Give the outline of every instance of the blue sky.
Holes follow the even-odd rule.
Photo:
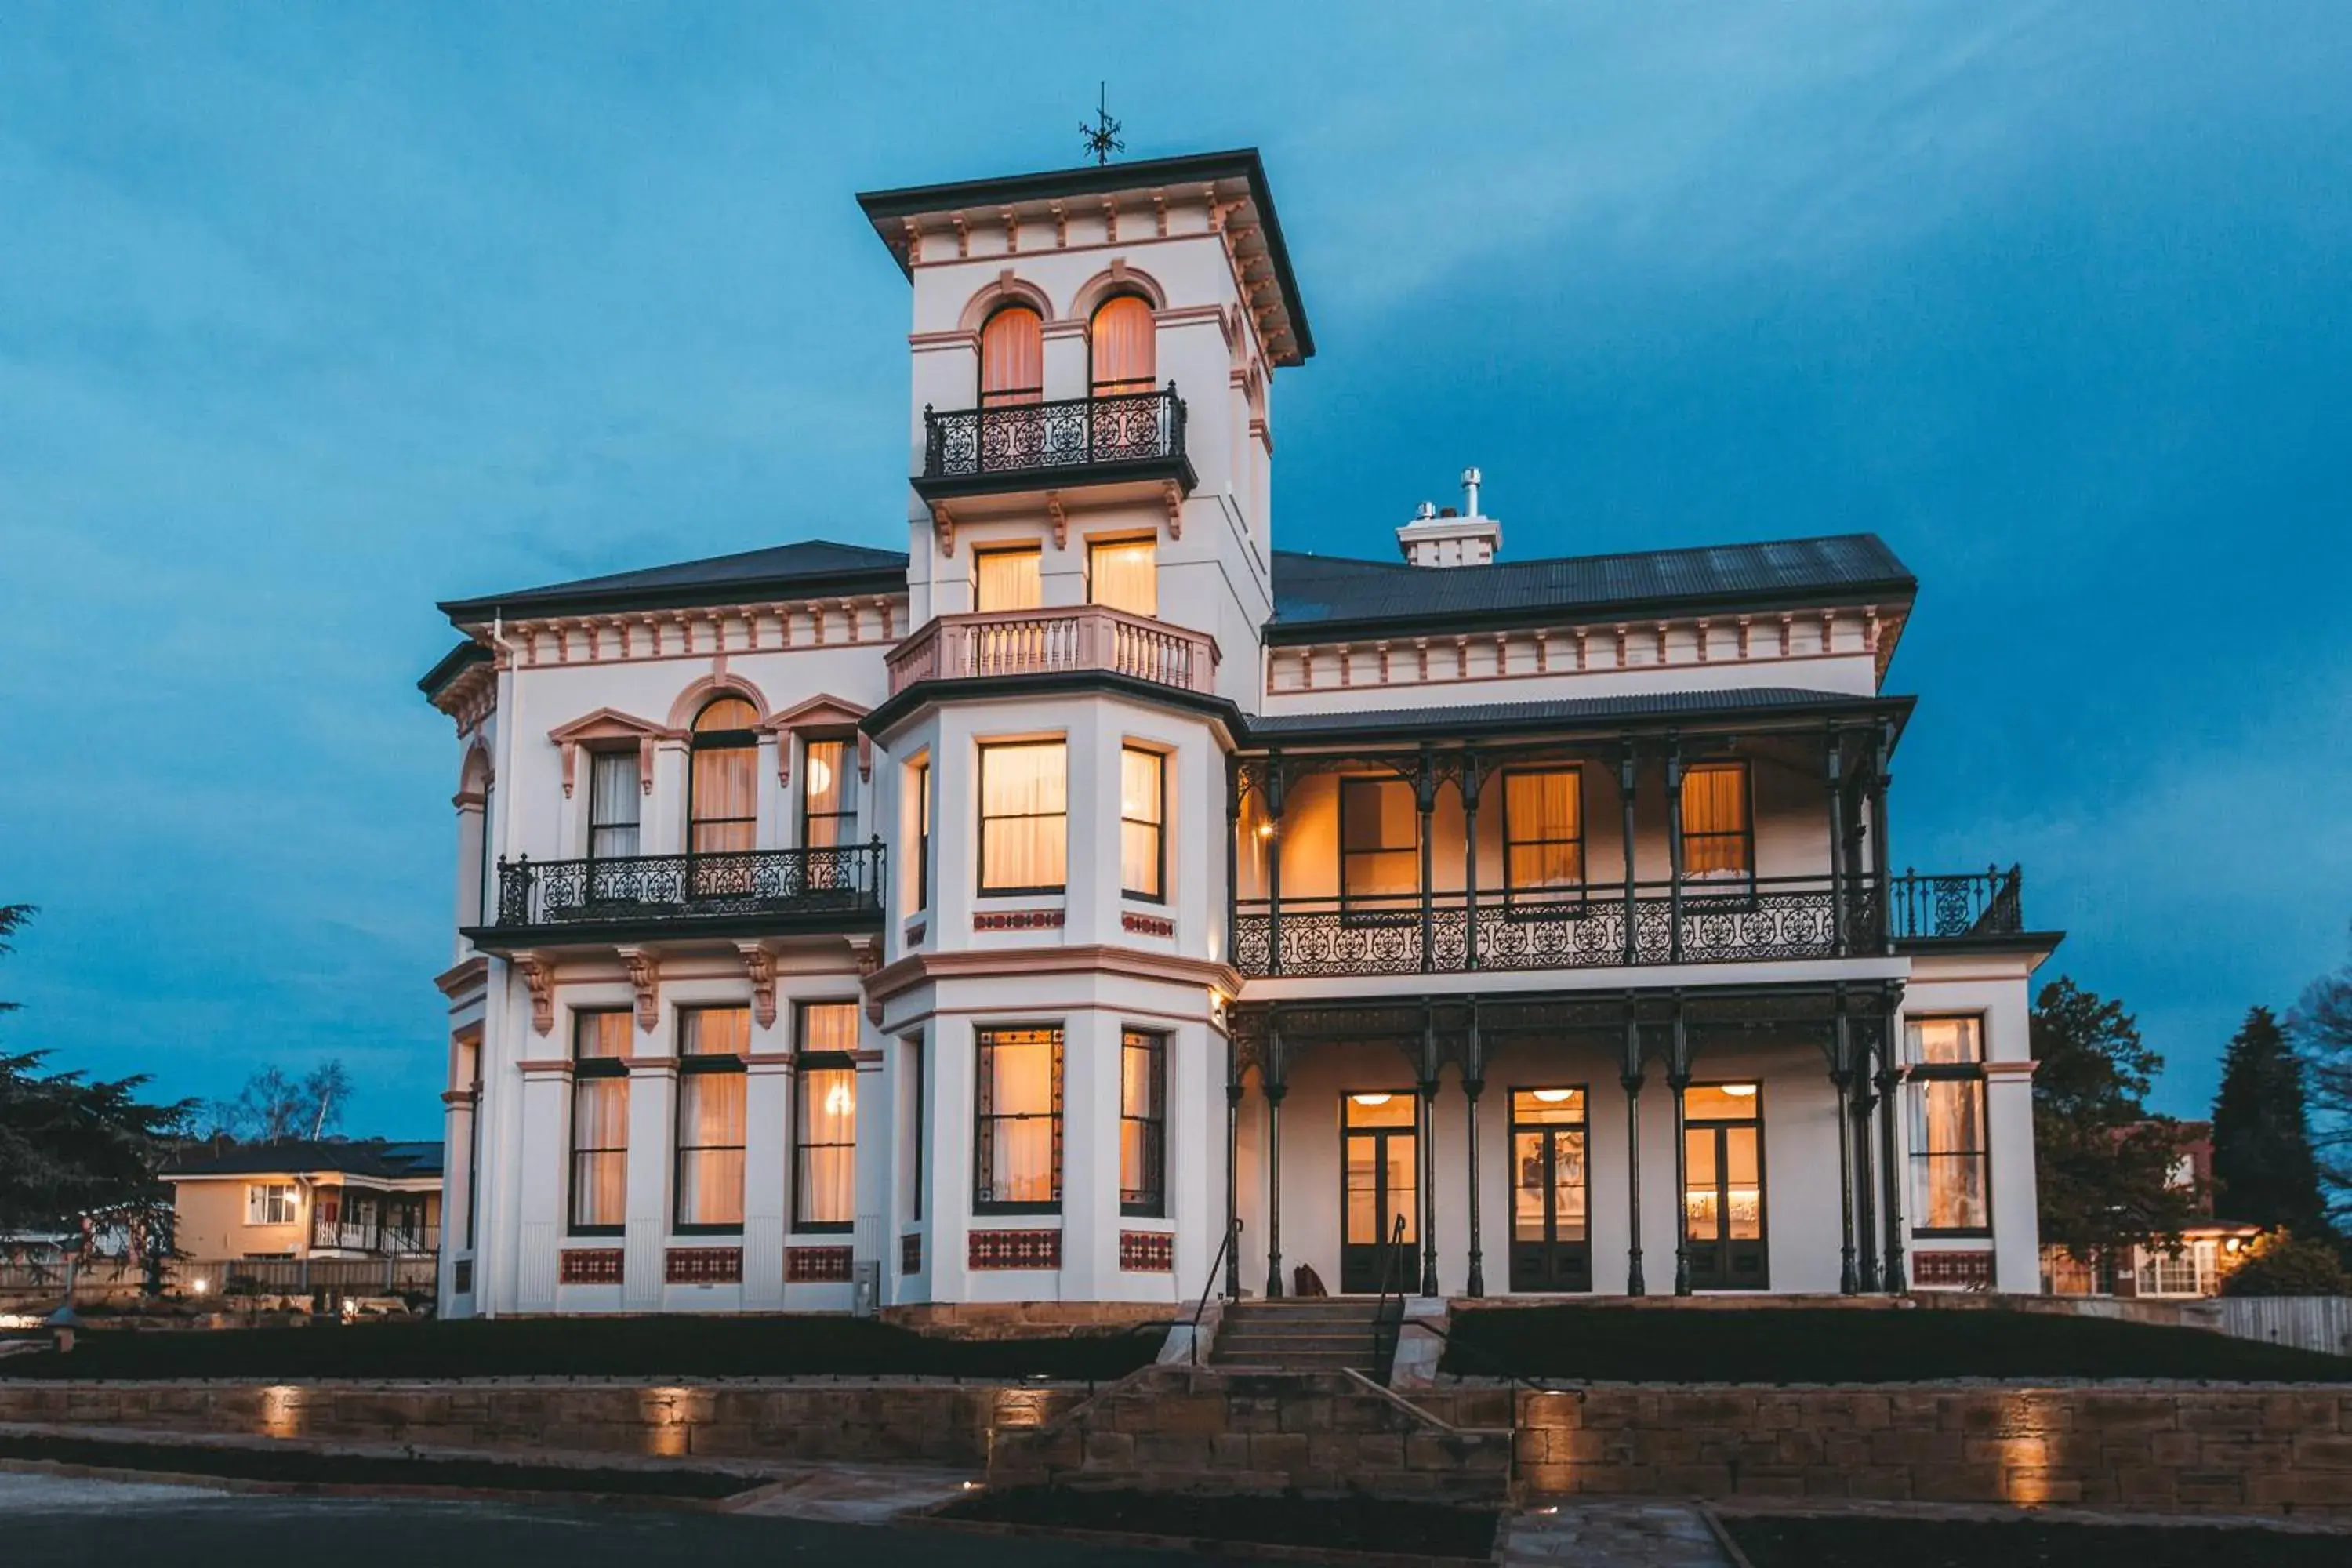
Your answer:
[[[902,547],[905,286],[849,199],[856,189],[1065,165],[1102,76],[1134,157],[1255,143],[1264,150],[1322,353],[1276,384],[1276,526],[1290,547],[1384,556],[1394,524],[1475,461],[1514,558],[1874,529],[1925,584],[1892,683],[1924,698],[1896,769],[1896,860],[1942,869],[2023,861],[2032,917],[2073,932],[2054,967],[2126,1000],[2171,1064],[2158,1103],[2200,1112],[2235,1019],[2346,958],[2352,910],[2352,536],[2345,497],[2352,338],[2352,11],[2336,4],[1360,5],[1187,5],[1138,52],[1138,14],[1093,6],[47,5],[0,0],[0,891],[44,908],[0,984],[29,1006],[0,1036],[100,1073],[152,1072],[166,1094],[226,1095],[256,1067],[342,1057],[359,1085],[350,1131],[436,1131],[456,757],[448,727],[410,684],[448,644],[435,599],[814,536]]]

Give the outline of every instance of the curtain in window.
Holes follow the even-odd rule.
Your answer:
[[[1089,547],[1090,599],[1095,603],[1145,616],[1157,616],[1156,542],[1152,539],[1097,543]]]
[[[624,752],[601,752],[591,753],[589,853],[593,859],[638,855],[642,793],[639,752],[634,749]]]
[[[1095,311],[1090,328],[1093,391],[1098,395],[1147,392],[1152,389],[1155,374],[1153,312],[1148,301],[1128,294],[1109,300]]]
[[[1165,760],[1160,753],[1127,747],[1122,752],[1121,837],[1121,885],[1124,891],[1152,899],[1164,897],[1163,782]]]
[[[1744,766],[1695,766],[1685,774],[1682,799],[1685,874],[1693,877],[1748,875],[1752,869],[1748,841],[1747,774]]]
[[[741,1057],[749,1051],[751,1016],[749,1008],[707,1007],[681,1011],[680,1055]]]
[[[1057,742],[991,746],[982,750],[982,890],[1060,889],[1066,881],[1066,744]]]
[[[982,612],[1014,611],[1034,609],[1042,605],[1041,552],[1034,550],[998,550],[975,552],[975,607]]]
[[[837,740],[813,740],[806,743],[803,773],[803,845],[809,848],[829,848],[856,843],[857,837],[856,797],[848,780],[849,742]]]
[[[575,1057],[583,1059],[615,1058],[627,1055],[632,1016],[628,1012],[577,1013],[574,1019]]]
[[[1511,889],[1548,889],[1580,885],[1583,879],[1580,811],[1580,774],[1573,769],[1531,773],[1512,773],[1505,775],[1505,805],[1508,837],[1507,884]]]
[[[1412,786],[1402,781],[1353,779],[1341,782],[1343,896],[1415,895],[1419,892],[1418,816]]]
[[[621,1076],[574,1080],[572,1223],[573,1226],[620,1226],[625,1220],[628,1100],[628,1080]]]
[[[802,1037],[798,1047],[803,1054],[850,1053],[858,1049],[858,1005],[855,1003],[814,1003],[804,1005],[802,1015]]]
[[[752,746],[696,749],[692,760],[693,817],[689,848],[696,853],[740,852],[755,847],[757,752]]]
[[[1977,1079],[1941,1078],[1916,1080],[1912,1083],[1911,1123],[1916,1223],[1927,1229],[1982,1229],[1990,1225],[1986,1187],[1984,1084]]]
[[[699,1071],[679,1075],[677,1217],[680,1225],[740,1226],[743,1220],[743,1208],[747,1077],[741,1071]]]
[[[1121,1201],[1130,1213],[1158,1215],[1164,1206],[1164,1040],[1158,1035],[1131,1030],[1123,1032],[1121,1058],[1120,1162]]]
[[[983,1141],[983,1201],[999,1204],[1049,1204],[1059,1198],[1056,1151],[1056,1031],[1046,1029],[987,1031],[982,1041],[982,1106],[987,1135]]]
[[[1025,307],[1013,306],[996,311],[982,328],[981,349],[981,403],[984,405],[1038,401],[1042,387],[1042,323],[1037,312]]]
[[[798,1223],[806,1226],[847,1226],[855,1222],[855,1152],[856,1110],[856,1073],[853,1067],[808,1069],[800,1074],[800,1143],[796,1185]]]

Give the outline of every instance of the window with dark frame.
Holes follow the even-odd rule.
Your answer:
[[[569,1233],[577,1236],[622,1234],[625,1216],[629,1085],[626,1058],[634,1018],[628,1011],[582,1011],[574,1014],[569,1208]]]
[[[930,761],[927,758],[915,764],[917,805],[916,910],[929,910],[931,872],[932,805],[932,772]]]
[[[835,1233],[851,1231],[856,1218],[855,1164],[858,1090],[856,1051],[858,1038],[858,1003],[824,1003],[800,1004],[796,1084],[793,1230],[802,1232]]]
[[[1527,896],[1581,892],[1585,879],[1581,768],[1509,770],[1503,776],[1504,870],[1507,896],[1517,901],[1529,901]]]
[[[1149,617],[1157,616],[1157,541],[1149,538],[1138,540],[1090,541],[1087,549],[1087,602]]]
[[[908,1067],[911,1097],[910,1120],[910,1219],[920,1222],[925,1216],[924,1188],[925,1157],[928,1131],[925,1095],[926,1067],[923,1037],[919,1034],[904,1037],[903,1044]]]
[[[740,1007],[698,1007],[679,1010],[673,1227],[679,1234],[740,1233],[743,1228],[750,1011]]]
[[[1036,545],[1009,548],[976,549],[973,553],[974,611],[987,613],[1034,610],[1042,606],[1042,552]]]
[[[590,752],[588,858],[595,860],[635,857],[640,852],[640,825],[643,785],[640,752],[634,748],[625,751],[602,751]]]
[[[1124,895],[1158,903],[1165,901],[1166,851],[1165,841],[1165,757],[1161,752],[1129,745],[1121,752],[1121,885]]]
[[[1924,1235],[1982,1235],[1990,1232],[1989,1146],[1981,1017],[1965,1016],[1908,1018],[1906,1026],[1910,1066],[1907,1084],[1915,1232]]]
[[[1753,878],[1755,862],[1748,766],[1743,760],[1694,763],[1685,771],[1681,791],[1683,860],[1685,879],[1742,880]]]
[[[1401,778],[1356,777],[1339,781],[1342,901],[1379,907],[1388,900],[1418,898],[1420,891],[1419,817],[1412,785]]]
[[[694,855],[737,853],[754,849],[757,831],[757,711],[748,700],[734,695],[721,695],[705,705],[694,720],[690,746],[688,849]]]
[[[1120,1199],[1122,1215],[1139,1217],[1164,1217],[1166,1203],[1166,1036],[1156,1032],[1129,1029],[1122,1031],[1120,1099]]]
[[[1066,889],[1067,834],[1066,742],[1056,741],[986,743],[980,747],[981,785],[979,893],[988,895],[1059,893]]]
[[[983,324],[981,334],[979,403],[983,409],[1002,404],[1036,403],[1042,395],[1042,319],[1037,310],[1024,304],[1006,304],[997,309]]]
[[[1150,301],[1134,294],[1119,294],[1104,300],[1092,313],[1088,334],[1090,389],[1097,398],[1152,392],[1156,372],[1155,320]]]
[[[805,741],[803,772],[801,843],[804,848],[818,849],[842,847],[856,844],[858,834],[856,791],[851,778],[853,741],[844,738],[823,738]]]
[[[986,1214],[1040,1214],[1059,1212],[1063,1144],[1063,1029],[1057,1026],[984,1027],[976,1031],[977,1061],[974,1211]]]

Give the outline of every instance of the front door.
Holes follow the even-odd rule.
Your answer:
[[[1417,1283],[1413,1257],[1419,1221],[1414,1095],[1410,1091],[1366,1091],[1348,1094],[1342,1098],[1344,1196],[1340,1291],[1370,1295],[1382,1289],[1409,1290]]]
[[[1769,1286],[1764,1223],[1765,1205],[1760,1087],[1752,1082],[1709,1086],[1691,1085],[1685,1091],[1685,1189],[1684,1205],[1693,1289],[1765,1289]]]
[[[1580,1292],[1591,1290],[1591,1258],[1587,1218],[1585,1095],[1581,1089],[1515,1089],[1511,1096],[1511,1143],[1513,1168],[1512,1229],[1509,1257],[1509,1289],[1527,1292]]]

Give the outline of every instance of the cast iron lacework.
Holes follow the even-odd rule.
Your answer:
[[[1185,407],[1171,381],[1163,390],[1005,405],[941,413],[927,405],[924,479],[954,479],[1182,458],[1185,455]]]
[[[678,921],[756,914],[872,914],[880,912],[887,848],[877,838],[859,846],[540,861],[500,858],[496,927],[520,928],[609,921]]]

